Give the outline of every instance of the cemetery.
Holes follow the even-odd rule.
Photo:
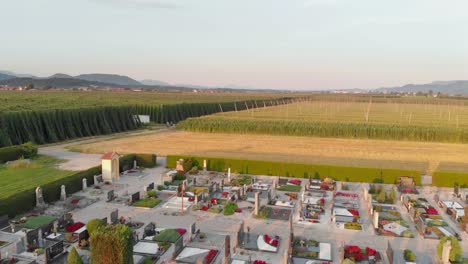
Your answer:
[[[326,204],[330,204],[330,200],[326,191],[323,191],[319,189],[309,189],[303,193],[301,204],[302,209],[299,213],[300,217],[299,221],[303,222],[312,223],[319,223],[329,220],[325,218],[325,210]]]
[[[361,247],[357,245],[346,245],[344,248],[344,257],[345,261],[347,259],[353,261],[348,263],[382,263],[380,262],[384,259],[383,258],[382,254],[376,250],[370,247]]]
[[[340,191],[335,193],[333,202],[332,217],[338,228],[341,228],[353,230],[362,230],[362,224],[359,209],[359,194],[354,192],[344,191]]]
[[[397,194],[396,190],[393,186],[389,187],[385,185],[375,184],[371,184],[369,189],[367,193],[371,195],[373,205],[374,204],[393,204],[396,202]]]
[[[295,236],[292,245],[292,251],[293,259],[294,263],[332,263],[332,251],[330,243],[324,243],[316,241],[317,240],[308,239],[304,237]],[[310,260],[314,260],[310,262]]]
[[[376,230],[376,234],[387,236],[392,236],[412,238],[414,235],[410,228],[410,224],[405,221],[402,216],[400,212],[395,205],[378,204],[374,204],[372,208],[371,213],[373,221],[373,225]]]

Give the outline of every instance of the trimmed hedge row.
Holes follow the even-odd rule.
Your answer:
[[[203,160],[207,160],[207,165],[209,170],[220,171],[225,171],[229,166],[233,172],[246,174],[267,175],[279,175],[288,177],[305,178],[318,176],[322,178],[329,177],[339,181],[362,182],[368,182],[370,183],[382,180],[384,183],[393,184],[397,182],[399,177],[404,176],[412,177],[419,186],[421,182],[421,172],[414,170],[386,169],[362,167],[339,166],[333,165],[311,164],[307,164],[280,162],[256,160],[228,159],[226,158],[200,157],[193,157],[174,155],[167,156],[167,167],[175,167],[177,159],[188,159],[197,160],[199,164],[203,164]]]
[[[82,189],[82,179],[86,177],[88,186],[93,185],[94,183],[94,175],[99,175],[103,172],[101,166],[97,166],[87,170],[79,172],[70,176],[53,181],[43,185],[41,185],[43,192],[43,196],[46,203],[54,202],[60,199],[60,189],[61,185],[65,185],[67,194],[75,193]],[[26,191],[20,192],[5,199],[0,199],[0,215],[8,215],[11,217],[30,210],[34,208],[36,204],[35,187]],[[145,167],[154,167],[156,164],[156,156],[149,154],[131,154],[121,157],[119,161],[121,169],[124,168],[133,168],[133,162],[136,158],[138,165]]]
[[[0,163],[5,163],[5,162],[17,160],[22,157],[26,158],[30,158],[36,155],[37,155],[38,150],[37,146],[29,142],[21,145],[11,146],[0,148]]]
[[[447,172],[437,171],[433,173],[432,185],[440,187],[454,187],[455,184],[459,184],[462,188],[468,188],[468,173],[462,172]]]
[[[121,172],[133,168],[134,160],[136,160],[138,166],[146,168],[151,168],[156,166],[157,165],[156,161],[158,157],[154,154],[127,154],[120,158],[119,161],[120,168],[119,168]]]
[[[42,185],[43,195],[45,202],[50,203],[59,200],[60,196],[60,186],[65,184],[67,193],[73,193],[82,189],[82,179],[86,177],[88,186],[94,184],[94,175],[97,175],[101,173],[101,166],[97,166],[87,170],[79,172],[73,175]],[[0,200],[0,215],[8,215],[11,217],[30,210],[34,208],[36,204],[35,189],[37,188],[33,188],[25,191],[20,192],[5,199]]]

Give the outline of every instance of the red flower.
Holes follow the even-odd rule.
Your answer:
[[[217,199],[215,198],[211,198],[210,202],[213,204],[217,204]]]
[[[187,232],[187,230],[182,228],[176,228],[178,229],[174,229],[182,236]]]
[[[236,211],[234,212],[238,213],[242,213],[242,209],[240,208],[238,208],[234,210]]]
[[[79,229],[83,227],[84,225],[85,227],[85,224],[81,222],[77,222],[67,226],[66,229],[67,232],[74,232]]]
[[[274,239],[276,240],[272,240],[270,244],[270,245],[274,247],[278,247],[279,242],[277,241],[279,240]]]
[[[290,184],[299,185],[301,185],[301,180],[291,179],[287,182]]]
[[[208,206],[204,205],[206,206],[204,206],[200,209],[203,211],[207,211],[209,209]]]
[[[360,247],[355,245],[350,245],[345,247],[345,252],[347,252],[349,254],[353,254],[360,253],[361,251]]]
[[[264,237],[264,241],[268,244],[270,244],[271,240],[271,238],[267,235],[265,233]]]
[[[222,192],[222,196],[225,197],[227,197],[229,193],[230,192]]]
[[[218,252],[218,250],[212,249],[211,249],[205,257],[205,263],[207,264],[211,264],[211,263],[214,259]]]
[[[255,264],[266,264],[266,261],[260,260],[256,260],[252,263]]]
[[[368,256],[372,256],[376,255],[376,250],[373,249],[369,247],[365,247],[367,248],[365,249],[366,253]]]
[[[76,204],[79,203],[80,200],[78,199],[72,199],[71,202],[72,204]]]
[[[354,255],[354,259],[357,261],[361,261],[365,259],[365,257],[362,253],[358,253]]]
[[[359,216],[359,212],[356,210],[352,209],[348,209],[349,212],[354,216]]]
[[[432,215],[437,215],[438,213],[436,209],[431,207],[426,209],[425,208],[426,213]]]

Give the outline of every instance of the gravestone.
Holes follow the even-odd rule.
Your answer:
[[[46,206],[44,200],[41,186],[37,187],[35,193],[36,191],[36,207],[40,208],[44,208]]]
[[[206,172],[207,170],[207,162],[205,159],[203,162],[203,171]]]
[[[379,212],[378,211],[374,211],[373,220],[373,225],[375,229],[378,229],[379,216]]]
[[[60,201],[66,201],[66,189],[65,185],[61,185]]]
[[[155,185],[154,181],[153,183],[149,184],[147,190],[149,191],[150,190],[154,190],[155,186]]]
[[[226,235],[225,240],[225,246],[224,259],[224,263],[229,263],[230,255],[230,236],[228,235]]]
[[[114,200],[114,190],[111,190],[107,192],[107,202],[109,202],[113,200]]]
[[[394,256],[394,252],[392,247],[390,243],[390,241],[386,241],[388,242],[387,245],[387,251],[386,249],[387,258],[389,259],[389,263],[395,263],[393,262]]]
[[[193,222],[191,226],[191,233],[193,236],[196,232],[196,222]]]
[[[179,171],[184,171],[183,165],[184,161],[183,159],[179,159],[176,163],[176,170]]]
[[[38,230],[38,239],[37,237],[38,242],[38,246],[42,248],[43,246],[43,235],[42,230],[40,227]]]
[[[52,260],[59,255],[64,251],[64,246],[63,241],[59,241],[50,247],[46,248],[46,252],[47,258],[48,260]]]
[[[259,212],[259,192],[255,192],[255,207],[254,214],[257,216]]]
[[[108,219],[109,218],[105,217],[101,219],[102,223],[105,225],[109,224],[108,223]]]
[[[103,182],[102,175],[94,175],[94,184],[95,186],[99,186],[99,184]]]
[[[155,235],[155,231],[156,225],[152,222],[149,223],[149,224],[144,227],[144,237],[153,236]]]
[[[434,196],[434,200],[437,204],[438,203],[440,199],[438,194],[435,194]]]
[[[444,264],[448,264],[450,263],[449,259],[450,255],[450,252],[452,248],[451,242],[452,241],[448,240],[444,243],[442,250],[442,263]]]
[[[228,176],[227,174],[228,178],[228,183],[231,183],[231,169],[229,166],[228,171]]]
[[[16,229],[16,225],[14,221],[13,220],[10,224],[10,228],[12,233],[15,233]]]
[[[116,225],[114,224],[118,224],[119,220],[119,218],[118,220],[119,216],[118,209],[116,209],[110,213],[110,223]]]
[[[137,162],[138,161],[134,160],[133,169],[137,169]]]
[[[458,198],[459,192],[459,185],[455,184],[457,185],[454,185],[454,190],[455,196],[457,196]]]
[[[84,178],[82,180],[82,191],[85,191],[87,188],[87,180],[88,179]]]
[[[31,230],[26,233],[26,240],[28,245],[33,245],[37,243],[38,242],[39,230],[40,229],[33,229],[35,230]]]

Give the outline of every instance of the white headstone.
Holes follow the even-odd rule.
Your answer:
[[[373,224],[375,229],[379,228],[378,227],[379,216],[379,212],[378,211],[374,211],[373,220]]]
[[[84,178],[82,180],[82,191],[85,191],[87,188],[87,180],[88,179]]]
[[[199,195],[195,194],[195,200],[194,204],[197,205],[198,203],[198,196]]]
[[[61,201],[65,201],[66,199],[66,192],[65,188],[66,189],[65,185],[61,185],[61,190],[60,199]]]
[[[44,199],[43,198],[42,189],[41,187],[37,187],[35,193],[36,191],[36,206],[39,207],[44,207],[45,205]]]
[[[133,169],[137,169],[137,162],[138,161],[134,160]]]
[[[94,176],[94,185],[97,186],[99,185],[99,179],[98,181],[99,177],[98,175],[94,175],[93,178]]]
[[[451,248],[452,250],[451,241],[449,240],[447,240],[446,243],[444,243],[442,251],[442,263],[444,264],[448,264],[450,263],[449,259],[450,255]]]
[[[228,176],[227,174],[228,178],[228,183],[232,182],[231,181],[231,168],[228,168]]]
[[[206,171],[207,171],[207,162],[205,159],[203,162],[203,170]]]
[[[255,212],[254,210],[255,215],[258,215],[259,211],[259,192],[255,192]]]
[[[43,241],[42,230],[41,227],[38,231],[38,243],[39,247],[41,247],[42,249],[43,245]]]

